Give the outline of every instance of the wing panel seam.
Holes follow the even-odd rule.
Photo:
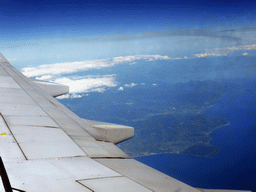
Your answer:
[[[28,160],[28,159],[25,154],[18,142],[14,135],[7,122],[1,112],[0,115],[1,116],[3,120],[6,125],[6,126],[9,130],[13,137],[16,143],[20,149],[25,159]]]
[[[34,88],[37,93],[41,95],[45,98],[58,109],[60,108],[56,105],[46,97],[40,93],[37,89],[39,89],[41,88],[36,85],[34,85],[32,86],[30,82],[28,82],[24,77],[23,79],[22,76],[26,77],[22,74],[20,74],[18,73],[9,66],[11,66],[8,60],[2,55],[2,58],[4,58],[6,62],[4,66],[2,66],[3,68],[12,78],[20,87],[23,91],[25,91],[28,96],[46,113],[50,119],[54,121],[64,132],[83,152],[88,155],[85,150],[83,150],[81,146],[74,140],[72,138],[58,122],[38,103],[35,100],[26,90],[11,74],[7,71],[6,67],[7,67],[14,73],[20,77],[20,78],[31,86],[31,88]],[[78,125],[81,129],[90,135],[81,125],[72,118],[70,117],[64,111],[65,116],[71,121]],[[22,153],[24,154],[26,161],[27,159],[27,158],[24,153],[23,150]],[[17,142],[16,138],[15,141]],[[10,129],[9,126],[8,128]],[[21,148],[20,145],[19,147]],[[34,86],[36,87],[33,87]],[[13,133],[12,134],[13,136]]]

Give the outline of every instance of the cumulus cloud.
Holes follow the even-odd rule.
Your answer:
[[[81,94],[67,94],[65,95],[59,96],[56,98],[61,99],[66,99],[73,98],[71,99],[76,98],[80,98],[85,95]]]
[[[79,98],[83,97],[84,96],[88,96],[89,91],[90,92],[101,92],[101,93],[107,90],[107,88],[115,87],[117,86],[117,82],[115,80],[115,75],[106,75],[102,76],[84,76],[76,77],[78,76],[64,77],[56,78],[53,82],[69,86],[70,90],[69,89],[69,94],[57,97],[59,99]]]
[[[125,89],[123,87],[119,87],[118,90],[119,91],[123,91]]]
[[[107,75],[103,76],[94,76],[76,77],[72,78],[68,77],[64,77],[58,78],[53,82],[69,86],[70,88],[70,93],[78,93],[97,92],[104,92],[106,89],[106,87],[113,87],[117,86],[117,83],[115,81],[114,75]]]
[[[248,55],[248,53],[243,53],[243,57],[244,56]]]

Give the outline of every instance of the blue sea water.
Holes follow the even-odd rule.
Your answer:
[[[224,95],[217,103],[216,105],[202,112],[204,114],[225,118],[231,122],[230,125],[219,128],[211,133],[212,140],[209,144],[220,146],[221,150],[218,154],[210,158],[197,157],[178,154],[161,154],[134,158],[136,159],[192,186],[201,188],[230,189],[250,190],[256,192],[256,120],[256,92],[253,87]]]

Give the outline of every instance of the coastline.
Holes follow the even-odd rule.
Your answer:
[[[256,113],[256,102],[255,100],[256,92],[250,92],[246,93],[242,91],[238,91],[233,93],[228,94],[221,98],[219,102],[213,107],[201,113],[217,117],[223,117],[229,120],[229,123],[224,126],[221,126],[212,131],[210,135],[213,139],[210,142],[211,145],[216,145],[221,147],[221,151],[213,157],[209,158],[172,153],[159,154],[135,158],[135,159],[169,175],[190,185],[200,188],[224,189],[243,190],[248,190],[256,192],[256,178],[250,176],[255,175],[256,169],[255,163],[256,161],[256,156],[255,149],[256,143],[255,139],[256,131],[255,127],[256,123],[255,115]],[[232,105],[229,104],[232,100]]]

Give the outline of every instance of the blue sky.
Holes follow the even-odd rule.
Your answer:
[[[37,40],[57,38],[66,38],[112,34],[147,32],[169,30],[177,30],[206,28],[211,29],[221,29],[246,28],[254,26],[255,22],[255,3],[252,1],[194,1],[178,1],[140,1],[83,1],[79,0],[31,1],[7,0],[0,2],[1,9],[0,13],[1,25],[2,42],[17,41]]]

